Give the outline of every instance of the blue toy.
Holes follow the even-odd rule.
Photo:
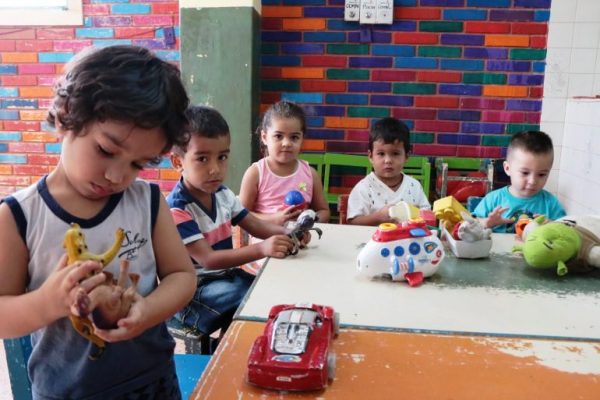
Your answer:
[[[296,190],[290,190],[286,195],[284,199],[284,203],[288,206],[292,206],[301,205],[305,203],[304,197],[300,191]]]

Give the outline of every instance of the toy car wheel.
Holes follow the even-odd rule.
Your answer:
[[[328,378],[331,382],[335,377],[336,361],[336,357],[335,353],[329,353],[327,358],[327,362]]]
[[[334,312],[333,319],[333,333],[336,338],[339,334],[340,328],[340,316],[338,312]]]

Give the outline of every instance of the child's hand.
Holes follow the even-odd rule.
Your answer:
[[[299,240],[301,249],[302,248],[304,248],[307,246],[311,239],[311,235],[309,231],[307,231],[303,233],[303,237]]]
[[[147,317],[146,316],[147,301],[139,294],[135,292],[133,299],[128,315],[117,322],[117,329],[101,329],[96,327],[94,333],[102,339],[108,342],[115,342],[132,339],[142,334],[145,330],[149,328],[146,324]]]
[[[515,221],[511,218],[505,218],[501,215],[509,208],[504,208],[501,206],[497,206],[488,216],[486,224],[486,228],[492,228],[498,225],[509,224]]]
[[[392,205],[386,205],[377,211],[376,214],[378,219],[378,223],[385,223],[391,221],[392,221],[392,219],[389,215],[389,210]]]
[[[285,235],[274,235],[263,241],[259,243],[259,245],[263,254],[263,257],[267,257],[269,256],[277,258],[283,258],[287,256],[293,247],[293,240],[289,236]]]
[[[298,206],[293,205],[291,206],[287,206],[277,213],[273,214],[273,222],[279,225],[284,225],[287,221],[296,219],[302,211],[302,208]]]

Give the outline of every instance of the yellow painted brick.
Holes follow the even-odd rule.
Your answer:
[[[48,111],[46,110],[22,110],[19,112],[21,120],[34,121],[45,121],[48,114]]]
[[[485,46],[506,47],[529,47],[529,36],[517,35],[485,35]]]
[[[355,118],[333,117],[325,117],[325,127],[330,128],[355,128],[364,129],[368,128],[369,120],[366,118]]]
[[[325,30],[326,26],[326,20],[318,18],[303,18],[299,19],[287,19],[283,20],[283,29],[288,31],[293,30]]]
[[[38,63],[38,57],[37,53],[31,52],[18,52],[14,53],[3,52],[1,55],[2,63]]]
[[[302,7],[296,6],[263,6],[261,14],[262,17],[277,18],[284,18],[295,17],[297,18],[302,17],[303,13],[302,11]]]
[[[22,132],[22,142],[35,142],[54,143],[58,141],[57,137],[54,133],[44,132]]]
[[[494,97],[494,96],[501,97],[527,97],[528,93],[528,88],[525,86],[496,85],[488,85],[483,87],[483,96],[487,96]]]
[[[161,169],[159,173],[159,179],[164,180],[178,180],[180,176],[179,172],[173,169]]]
[[[37,86],[24,86],[19,88],[19,92],[21,97],[28,98],[49,98],[53,96],[53,91],[51,87]]]
[[[292,67],[283,67],[281,73],[282,77],[285,78],[323,79],[324,77],[324,68],[314,68]]]
[[[308,139],[303,140],[301,151],[325,151],[325,142],[324,140]]]

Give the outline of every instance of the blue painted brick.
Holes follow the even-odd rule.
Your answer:
[[[344,138],[344,131],[342,130],[317,129],[312,129],[308,128],[307,131],[306,138],[313,139],[333,139],[340,140]]]
[[[507,110],[515,110],[536,111],[540,111],[542,106],[542,100],[507,100],[506,107]]]
[[[370,43],[391,43],[391,33],[385,32],[376,31],[371,33],[371,39]],[[361,39],[361,35],[360,32],[348,32],[348,42],[353,43],[361,43],[366,42]]]
[[[449,10],[444,10],[443,15],[443,20],[457,20],[461,21],[466,20],[487,20],[487,10],[467,9],[457,10],[451,9],[447,9]]]
[[[533,21],[533,11],[508,10],[490,10],[490,21]]]
[[[481,111],[472,111],[450,110],[438,110],[438,118],[442,120],[448,120],[471,121],[479,121],[481,118]]]
[[[414,102],[414,98],[411,96],[382,95],[381,95],[372,95],[370,104],[373,105],[396,106],[412,106]]]
[[[282,93],[282,100],[286,100],[297,103],[314,103],[323,104],[323,94],[319,93]]]
[[[282,3],[284,5],[320,5],[322,6],[326,5],[326,0],[283,0]]]
[[[465,95],[477,96],[481,95],[482,89],[480,85],[464,85],[456,84],[458,85],[450,84],[440,84],[438,90],[440,94]]]
[[[18,88],[10,87],[0,87],[0,97],[18,97],[19,95]],[[5,108],[4,106],[1,108]]]
[[[387,92],[387,93],[391,92],[391,83],[385,82],[348,82],[348,92]]]
[[[417,0],[394,0],[394,6],[414,6],[417,4]]]
[[[535,11],[534,12],[534,21],[539,22],[545,22],[549,21],[550,15],[550,11],[548,10],[537,10]]]
[[[467,0],[467,7],[485,7],[502,8],[506,8],[510,7],[511,3],[511,0]]]
[[[372,68],[377,67],[388,68],[392,66],[393,59],[390,57],[349,57],[349,66],[352,68]]]
[[[304,7],[304,17],[309,18],[344,18],[344,7]]]
[[[177,51],[157,50],[159,51],[155,51],[155,55],[165,61],[179,61],[180,59],[180,53],[181,52]]]
[[[56,154],[60,153],[61,149],[61,143],[48,143],[44,145],[45,149],[46,154],[47,153],[51,153]]]
[[[458,44],[467,45],[484,45],[484,35],[455,34],[442,34],[440,38],[441,44],[450,45]]]
[[[480,71],[484,69],[484,62],[479,60],[472,60],[450,59],[442,59],[441,61],[440,68],[443,70],[457,70],[476,71]]]
[[[272,31],[261,31],[261,37],[262,41],[269,42],[299,42],[302,40],[302,36],[301,32]]]
[[[7,152],[8,150],[8,144],[4,143],[0,143],[0,152]]]
[[[326,103],[331,104],[357,105],[364,105],[368,104],[368,95],[348,94],[326,94]]]
[[[172,164],[169,157],[166,157],[162,158],[158,166],[158,168],[162,169],[173,168]]]
[[[3,164],[26,164],[27,162],[27,158],[25,155],[9,154],[0,154],[0,163]]]
[[[508,50],[504,48],[482,47],[470,47],[464,49],[464,58],[491,59],[506,59],[508,56]]]
[[[386,56],[407,57],[411,57],[415,55],[415,46],[399,45],[372,45],[371,48],[372,54],[376,56]]]
[[[437,143],[440,144],[466,145],[476,145],[480,144],[480,136],[476,135],[447,134],[438,133],[436,137],[437,139]]]
[[[323,117],[313,116],[307,116],[306,119],[306,125],[309,127],[322,127],[324,124],[324,119]]]
[[[0,75],[13,75],[17,73],[17,69],[16,65],[2,64],[0,64]]]
[[[304,35],[304,41],[307,42],[345,42],[346,38],[346,34],[343,32],[306,32]]]
[[[345,21],[341,19],[329,19],[327,22],[327,30],[335,30],[354,31],[359,30],[359,25],[355,22],[351,22]]]
[[[464,5],[464,0],[421,0],[420,3],[421,6],[431,6],[452,7],[463,7]]]
[[[491,60],[487,62],[487,70],[492,71],[507,71],[524,72],[528,72],[531,68],[531,62],[525,61],[503,61]]]
[[[35,99],[24,99],[18,98],[20,99],[3,99],[0,103],[0,108],[8,108],[35,109],[38,107],[38,101]],[[18,96],[17,88],[4,88],[0,87],[0,97],[14,97]],[[3,89],[14,89],[15,92],[15,96],[5,96],[3,93]]]
[[[344,6],[345,4],[345,0],[330,0],[328,4],[334,6]]]
[[[110,38],[114,37],[114,29],[110,28],[76,28],[75,30],[77,38]]]
[[[299,66],[301,62],[300,57],[296,56],[290,56],[268,55],[261,55],[261,61],[262,65],[267,66]]]
[[[52,126],[46,121],[41,121],[40,127],[42,131],[51,133],[56,131],[56,128]]]
[[[416,21],[395,21],[390,25],[382,25],[378,26],[378,29],[396,31],[412,32],[417,30],[417,25]]]
[[[545,8],[549,9],[550,7],[551,1],[549,0],[514,0],[514,7],[535,8]]]
[[[466,122],[462,124],[462,131],[465,133],[476,133],[499,134],[503,134],[505,129],[505,124],[482,123],[478,123]]]
[[[0,120],[19,120],[19,111],[13,110],[1,110],[0,108]]]
[[[537,62],[533,62],[532,69],[533,73],[534,72],[544,73],[546,64],[545,61],[535,61]]]
[[[151,6],[148,4],[116,4],[111,6],[111,14],[125,14],[129,15],[134,14],[147,14],[151,13]]]
[[[21,132],[13,131],[0,131],[0,141],[4,142],[13,141],[17,142],[22,140],[22,136]]]
[[[426,69],[433,69],[437,68],[438,64],[437,60],[433,58],[413,57],[399,57],[395,58],[394,65],[395,68],[403,68]]]
[[[281,45],[281,52],[284,54],[324,54],[324,44],[310,44],[300,43],[292,44],[286,43]]]
[[[93,42],[93,46],[96,47],[106,47],[116,45],[131,45],[133,40],[129,39],[109,39],[107,40],[94,40]]]
[[[345,107],[335,106],[310,106],[304,108],[307,114],[319,116],[345,116]]]
[[[92,28],[94,25],[94,21],[92,17],[84,17],[83,20],[83,27],[90,28]]]
[[[543,75],[509,75],[508,80],[508,84],[513,85],[542,85],[544,79]]]
[[[163,28],[156,30],[156,37],[159,38],[164,38],[164,28]],[[173,27],[175,32],[175,36],[178,37],[180,36],[180,31],[179,27]]]
[[[38,58],[40,63],[65,63],[69,61],[73,57],[74,53],[72,52],[54,52],[50,53],[44,52],[40,52],[42,53],[38,53]]]

